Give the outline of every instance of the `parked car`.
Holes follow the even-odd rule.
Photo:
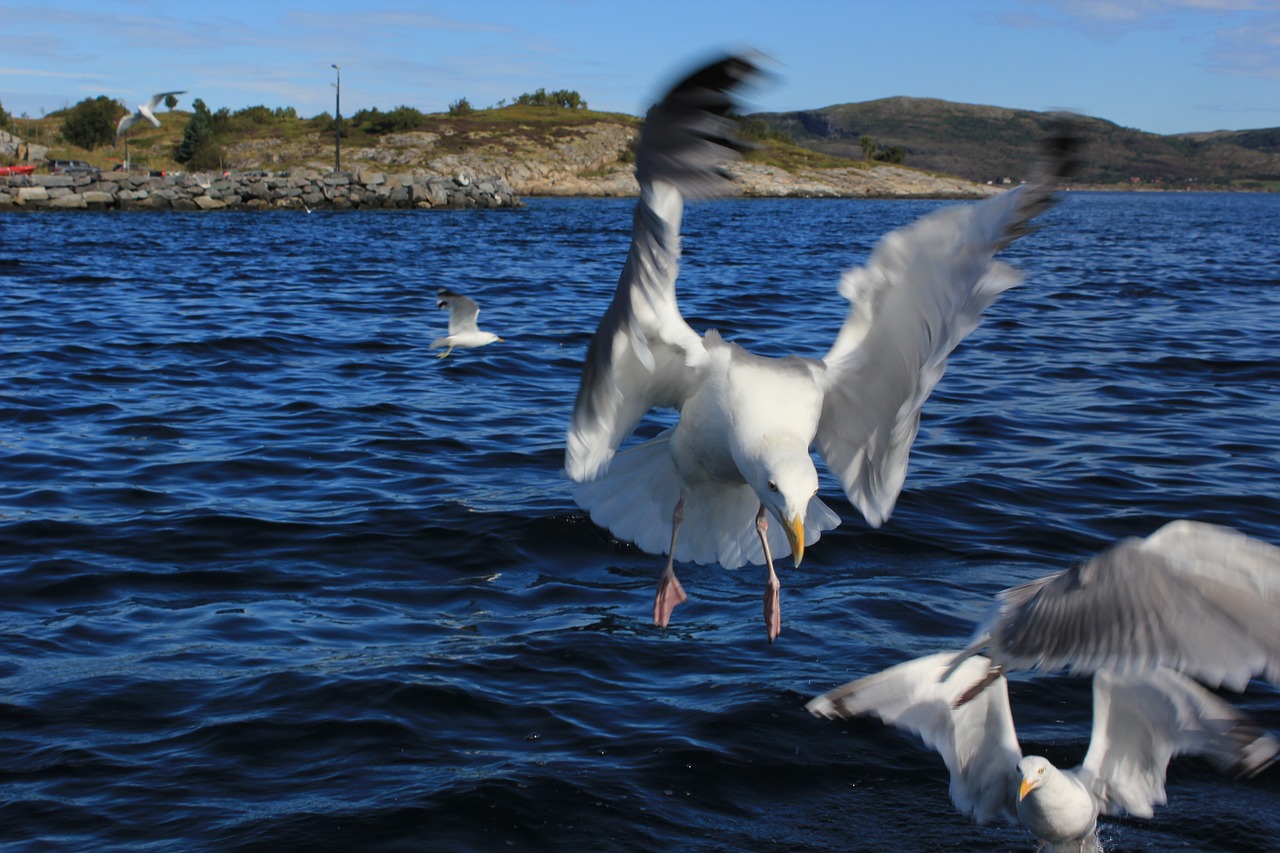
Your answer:
[[[101,169],[86,162],[75,160],[49,160],[48,165],[51,172],[57,174],[90,174],[95,175],[100,174]]]

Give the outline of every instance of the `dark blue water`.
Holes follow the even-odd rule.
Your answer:
[[[770,647],[761,622],[762,570],[685,566],[679,572],[690,597],[664,635],[649,623],[660,559],[611,540],[578,511],[559,466],[579,364],[627,250],[630,201],[532,200],[524,211],[324,213],[5,215],[0,222],[0,847],[15,850],[1033,850],[1023,829],[973,826],[952,810],[940,759],[875,722],[828,723],[802,711],[809,696],[891,664],[961,643],[990,594],[1181,516],[1222,523],[1280,543],[1280,195],[1072,194],[1006,256],[1028,274],[962,346],[926,409],[905,491],[888,525],[870,531],[828,478],[822,491],[846,522],[810,549],[800,570],[782,565],[784,632]],[[882,234],[942,202],[789,200],[709,202],[688,212],[681,296],[686,316],[762,352],[822,355],[844,316],[835,278]],[[1111,850],[1272,850],[1280,848],[1280,770],[1238,783],[1188,759],[1171,765],[1168,804],[1151,820],[1107,820],[1101,834]],[[1012,685],[1024,748],[1074,765],[1088,744],[1088,683],[1040,676]],[[437,360],[426,347],[446,324],[432,299],[439,286],[473,295],[503,343]],[[1261,683],[1235,702],[1280,731],[1280,692]]]

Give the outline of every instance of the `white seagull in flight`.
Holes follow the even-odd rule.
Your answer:
[[[894,666],[812,699],[805,707],[815,715],[833,719],[869,715],[915,734],[940,753],[950,773],[950,796],[957,809],[981,824],[999,818],[1025,826],[1042,842],[1038,850],[1098,851],[1096,829],[1098,814],[1129,814],[1150,819],[1155,805],[1166,803],[1165,772],[1172,755],[1201,755],[1221,771],[1237,777],[1253,776],[1274,763],[1280,743],[1239,711],[1182,674],[1163,667],[1125,674],[1100,669],[1093,677],[1093,732],[1081,765],[1062,771],[1041,756],[1024,756],[1016,735],[1005,678],[997,675],[980,694],[965,701],[963,691],[987,672],[991,662],[982,656],[965,657],[958,667],[950,667],[956,652],[944,652]]]
[[[873,527],[886,521],[902,487],[922,405],[943,373],[949,352],[977,325],[981,312],[1021,278],[992,255],[1028,230],[1029,221],[1049,206],[1055,182],[1068,171],[1077,139],[1059,134],[1049,141],[1044,171],[1025,185],[978,203],[941,210],[882,238],[866,266],[845,272],[839,290],[853,305],[834,343],[823,358],[756,356],[712,331],[699,336],[680,314],[675,293],[684,199],[721,194],[731,182],[718,166],[747,146],[734,137],[731,93],[758,73],[749,58],[729,57],[702,68],[681,81],[647,115],[635,158],[640,195],[634,216],[631,247],[613,299],[590,344],[568,434],[565,469],[580,484],[574,496],[595,522],[650,553],[670,555],[655,596],[654,623],[663,627],[685,594],[674,572],[674,559],[731,567],[764,563],[768,568],[763,612],[770,642],[780,631],[779,587],[771,554],[787,547],[798,565],[806,548],[840,520],[817,496],[818,477],[810,451],[815,446],[856,507]],[[680,409],[679,423],[649,441],[617,454],[618,447],[653,406]]]
[[[158,108],[167,97],[184,94],[186,90],[177,91],[157,93],[145,104],[139,105],[134,113],[123,116],[118,123],[116,136],[117,140],[134,125],[140,121],[147,121],[157,128],[162,125],[154,114],[154,110]]]
[[[467,296],[440,289],[437,293],[437,308],[449,309],[448,335],[434,340],[429,349],[448,348],[436,358],[443,358],[449,355],[453,348],[473,348],[504,340],[493,333],[480,330],[477,323],[479,308],[476,302]]]

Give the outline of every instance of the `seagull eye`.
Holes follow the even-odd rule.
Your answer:
[[[767,484],[768,489],[773,492],[777,492],[778,490],[777,486],[775,482],[771,480]]]
[[[1037,772],[1039,775],[1043,775],[1044,771],[1044,767],[1037,768]]]

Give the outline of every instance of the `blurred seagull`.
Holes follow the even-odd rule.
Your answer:
[[[1005,677],[997,676],[986,690],[966,703],[959,703],[960,694],[987,671],[990,661],[980,656],[964,658],[957,667],[950,666],[956,652],[945,652],[907,662],[854,682],[811,700],[805,707],[815,715],[834,719],[869,714],[916,735],[940,753],[950,773],[950,796],[957,809],[981,824],[997,818],[1020,823],[1039,838],[1043,850],[1095,851],[1097,815],[1126,813],[1150,819],[1155,805],[1167,802],[1164,783],[1167,764],[1174,754],[1200,754],[1221,771],[1238,777],[1253,776],[1270,765],[1280,751],[1280,743],[1237,710],[1182,674],[1163,668],[1125,674],[1100,669],[1093,677],[1093,731],[1084,761],[1074,770],[1060,770],[1043,757],[1023,755],[1015,732]]]
[[[118,124],[116,136],[116,140],[139,121],[146,120],[156,127],[160,127],[161,123],[153,113],[167,97],[184,94],[186,90],[177,91],[157,93],[145,104],[139,105],[134,113],[122,117]]]
[[[479,308],[475,301],[466,296],[442,289],[437,292],[437,308],[448,308],[450,312],[449,321],[449,335],[433,340],[430,349],[445,347],[448,348],[436,358],[444,358],[449,355],[453,348],[473,348],[504,340],[493,333],[479,330],[477,323]]]
[[[1227,527],[1181,519],[1165,525],[1145,539],[1125,539],[1094,558],[1066,570],[1002,591],[966,647],[951,664],[958,669],[966,657],[983,651],[992,661],[988,674],[974,684],[961,700],[979,691],[1005,671],[1036,668],[1045,671],[1064,669],[1080,675],[1104,668],[1127,672],[1167,665],[1211,686],[1241,691],[1257,674],[1280,686],[1280,548]]]
[[[654,596],[654,623],[666,627],[672,610],[687,597],[674,573],[674,559],[735,568],[749,562],[768,566],[763,613],[770,642],[781,630],[779,587],[771,554],[786,547],[798,565],[806,548],[840,520],[817,496],[818,477],[809,448],[816,447],[852,502],[873,527],[886,521],[901,490],[923,403],[943,373],[949,352],[977,325],[980,313],[1020,278],[1011,268],[993,260],[994,253],[1028,230],[1029,221],[1049,206],[1055,181],[1069,170],[1077,139],[1061,133],[1048,140],[1044,169],[1034,181],[976,204],[947,208],[883,238],[865,267],[845,272],[839,291],[854,304],[830,350],[821,358],[764,358],[726,341],[715,330],[699,336],[681,316],[675,294],[684,199],[718,195],[731,183],[719,164],[747,147],[734,136],[732,93],[759,74],[751,58],[729,57],[700,68],[676,85],[646,116],[635,163],[641,194],[634,215],[631,247],[613,298],[589,347],[567,439],[565,470],[579,485],[574,497],[595,522],[650,553],[670,555]],[[653,406],[680,409],[679,423],[651,440],[615,455],[621,443]]]

